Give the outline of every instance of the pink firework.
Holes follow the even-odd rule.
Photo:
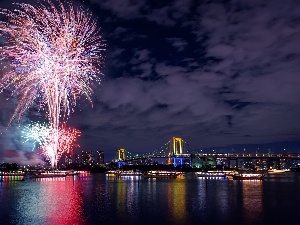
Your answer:
[[[67,127],[65,123],[60,126],[58,132],[58,145],[57,150],[53,149],[53,136],[56,132],[50,127],[44,124],[33,123],[25,127],[22,137],[27,141],[33,141],[34,145],[37,143],[39,144],[38,151],[41,151],[52,163],[54,159],[59,161],[63,153],[71,153],[74,148],[81,147],[76,142],[81,133],[79,130],[71,127]]]
[[[65,123],[63,123],[59,130],[58,151],[57,149],[57,160],[59,161],[63,153],[70,153],[72,152],[74,148],[80,147],[79,144],[76,143],[78,137],[80,136],[81,132],[74,128],[68,127],[67,128]]]
[[[60,118],[67,118],[76,104],[77,99],[82,96],[91,101],[91,95],[93,91],[91,87],[93,83],[100,83],[101,70],[103,63],[103,57],[104,45],[95,21],[93,21],[90,13],[78,8],[73,7],[71,3],[64,4],[58,0],[53,2],[47,0],[35,7],[29,4],[16,4],[18,10],[9,10],[1,9],[0,13],[6,17],[5,23],[0,21],[0,35],[7,41],[0,48],[0,59],[4,66],[5,73],[0,79],[0,90],[11,88],[14,90],[12,94],[18,97],[19,102],[11,119],[10,122],[16,117],[20,120],[24,112],[37,100],[41,103],[40,107],[46,109],[48,118],[52,129],[54,130],[52,147],[55,153],[58,148],[59,128]],[[52,161],[52,163],[55,168],[57,160]]]
[[[56,132],[50,132],[50,136],[47,142],[42,146],[40,148],[45,156],[49,159],[50,159],[51,163],[54,161],[58,162],[63,154],[66,153],[70,153],[74,150],[72,149],[79,147],[79,144],[76,143],[78,137],[80,136],[81,132],[78,130],[74,128],[66,127],[65,123],[59,128],[58,135],[58,141],[57,150],[53,149],[53,145],[51,142],[55,139],[51,136],[56,134],[54,133]]]

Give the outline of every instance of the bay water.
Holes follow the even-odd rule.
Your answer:
[[[181,179],[146,179],[139,177],[110,177],[104,174],[89,174],[81,177],[49,178],[28,179],[21,181],[10,179],[4,179],[0,184],[0,224],[7,225],[11,224],[16,225],[91,225],[95,224],[150,225],[170,224],[174,225],[217,224],[265,225],[266,224],[279,225],[300,224],[300,173],[287,172],[280,175],[268,175],[261,181],[244,181],[224,179],[203,179],[190,174]]]

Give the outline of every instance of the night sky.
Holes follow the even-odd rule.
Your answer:
[[[82,134],[78,141],[81,146],[75,153],[84,150],[101,150],[105,152],[106,160],[110,160],[121,147],[133,153],[151,152],[163,146],[173,137],[181,137],[194,149],[210,149],[217,148],[226,152],[233,148],[237,151],[256,151],[260,146],[260,151],[294,151],[300,152],[300,0],[265,0],[206,1],[192,0],[163,1],[131,0],[86,0],[79,3],[92,12],[97,21],[106,45],[105,59],[101,84],[94,87],[93,106],[88,102],[81,99],[68,121],[68,125],[80,129]],[[29,122],[42,120],[45,116],[33,109],[27,110],[21,123],[14,122],[11,127],[6,127],[18,101],[4,92],[0,96],[1,109],[0,114],[0,159],[29,163],[38,161],[38,157],[32,152],[30,143],[23,143],[19,133],[23,125]],[[9,1],[0,0],[0,8],[10,7]],[[24,3],[36,2],[23,0]]]

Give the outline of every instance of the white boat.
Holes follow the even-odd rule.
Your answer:
[[[227,177],[225,173],[221,171],[209,171],[205,172],[203,171],[201,172],[196,172],[195,174],[199,177],[215,178],[225,178]]]
[[[256,173],[252,172],[254,173],[242,173],[234,174],[233,176],[233,180],[262,180],[264,176],[264,174],[260,173]]]
[[[123,176],[142,176],[142,172],[140,171],[136,171],[130,170],[126,171],[120,170],[110,170],[106,172],[106,175],[111,176],[120,176],[118,177]]]
[[[37,173],[32,176],[34,178],[48,178],[61,177],[65,177],[67,176],[67,172],[51,171],[47,172],[41,172]]]
[[[10,172],[6,172],[0,171],[0,176],[25,176],[26,175],[25,172],[21,171]]]
[[[286,172],[286,170],[282,169],[270,169],[266,172],[269,174],[281,174]]]
[[[183,175],[183,173],[182,172],[172,171],[160,171],[154,170],[156,171],[148,171],[145,173],[143,175],[144,178],[176,178]]]
[[[114,176],[118,173],[117,170],[109,170],[104,173],[107,175],[113,175]]]
[[[66,172],[67,176],[76,176],[85,175],[89,173],[89,171],[80,171],[71,170],[67,171],[63,171]]]

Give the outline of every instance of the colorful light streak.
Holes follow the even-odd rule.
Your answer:
[[[63,153],[68,153],[72,152],[74,148],[79,147],[79,146],[76,142],[78,137],[80,136],[81,132],[75,128],[67,127],[65,123],[59,127],[58,134],[58,146],[56,150],[51,146],[53,146],[52,141],[53,143],[53,136],[56,132],[52,130],[53,129],[45,124],[33,123],[25,127],[22,133],[22,136],[25,140],[25,142],[30,141],[34,141],[34,148],[38,143],[38,149],[42,151],[42,152],[51,162],[52,167],[58,162],[61,157]]]
[[[0,79],[0,91],[12,88],[12,94],[18,98],[19,102],[13,114],[9,123],[16,117],[20,121],[24,112],[35,102],[38,101],[39,108],[45,109],[49,120],[53,139],[51,143],[51,147],[56,158],[56,151],[59,147],[59,125],[62,120],[68,118],[76,105],[76,101],[79,97],[83,96],[91,102],[91,95],[93,91],[91,87],[93,83],[100,83],[101,70],[103,63],[103,53],[105,46],[96,25],[96,21],[92,20],[91,13],[85,11],[80,7],[76,8],[70,3],[63,3],[59,0],[53,1],[45,0],[36,7],[29,4],[14,4],[19,8],[12,10],[4,9],[0,9],[0,13],[6,17],[5,21],[0,21],[0,37],[6,41],[0,48],[0,59],[3,65],[4,74]],[[56,166],[56,159],[53,165]]]

